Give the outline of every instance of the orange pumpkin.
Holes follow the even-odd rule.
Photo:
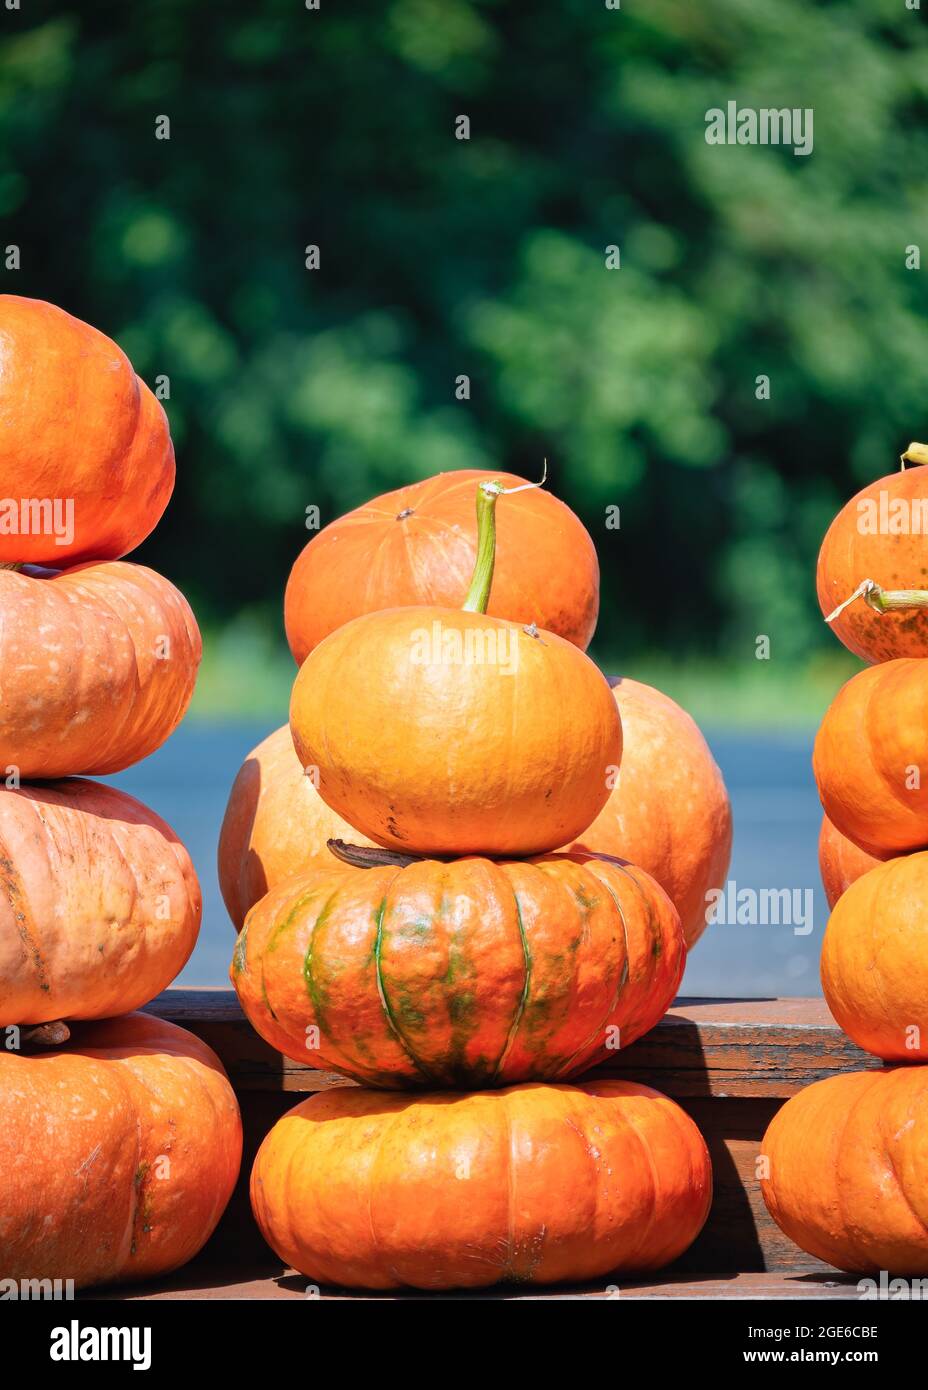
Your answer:
[[[478,487],[479,536],[477,567],[464,609],[400,607],[359,617],[329,635],[303,662],[293,688],[289,721],[302,766],[314,768],[322,798],[345,820],[374,842],[415,854],[521,856],[548,852],[581,834],[604,806],[621,754],[621,725],[615,702],[601,673],[579,649],[552,633],[487,616],[484,612],[494,571],[496,483]]]
[[[928,693],[928,662],[918,659],[898,659],[861,671],[843,686],[827,712],[814,743],[813,766],[823,809],[836,828],[861,848],[879,858],[928,846]]]
[[[609,677],[623,728],[623,755],[616,783],[598,817],[569,848],[627,859],[647,871],[669,895],[680,915],[689,949],[706,927],[707,893],[723,885],[730,861],[732,840],[731,810],[723,778],[696,723],[680,706],[658,690],[626,677]]]
[[[75,779],[0,791],[0,1026],[107,1017],[140,1007],[168,985],[185,964],[197,939],[201,912],[201,895],[190,857],[167,824],[135,798],[108,786]]]
[[[236,776],[226,808],[219,839],[218,868],[220,886],[229,915],[239,932],[251,907],[280,882],[304,871],[318,854],[325,854],[328,840],[339,839],[370,845],[322,800],[297,757],[288,725],[283,726],[263,740],[248,756]]]
[[[0,563],[69,564],[92,559],[115,559],[134,549],[155,527],[171,496],[176,472],[166,413],[117,345],[99,331],[46,302],[2,294],[0,301],[0,429],[3,441],[3,480],[0,501]]]
[[[690,1246],[704,1223],[711,1200],[711,1166],[704,1141],[691,1119],[664,1095],[634,1083],[602,1081],[576,1087],[528,1085],[495,1092],[441,1093],[412,1097],[351,1088],[330,1090],[304,1101],[278,1121],[259,1149],[251,1177],[252,1204],[262,1234],[283,1261],[319,1283],[376,1289],[464,1289],[504,1282],[543,1284],[660,1268]]]
[[[201,1249],[217,1224],[235,1185],[240,1165],[242,1133],[237,1102],[222,1067],[208,1046],[181,1028],[139,1013],[81,1027],[66,1050],[31,1056],[0,1052],[0,1245],[4,1279],[71,1279],[76,1288],[151,1278],[183,1265]]]
[[[285,624],[290,645],[298,665],[329,634],[360,615],[398,606],[458,607],[463,603],[475,562],[477,539],[473,502],[476,484],[497,477],[507,488],[525,484],[517,476],[462,469],[433,477],[381,496],[330,524],[309,542],[293,565],[285,596]],[[599,608],[599,571],[595,548],[585,528],[569,508],[549,493],[526,489],[510,499],[500,528],[496,572],[488,613],[527,625],[533,623],[585,649],[593,636]]]
[[[283,882],[250,911],[237,945],[230,974],[247,1017],[263,1038],[285,1054],[381,1087],[501,1086],[528,1079],[560,1079],[579,1072],[650,1030],[670,1006],[682,977],[686,951],[678,915],[662,889],[640,870],[614,861],[562,855],[526,862],[495,863],[480,859],[351,867],[332,858],[318,860],[305,875]],[[374,863],[394,856],[372,850],[366,854]]]
[[[859,847],[839,832],[826,815],[823,815],[818,847],[819,865],[829,907],[833,908],[841,896],[851,884],[883,861]]]
[[[921,463],[870,483],[845,505],[832,522],[823,541],[817,566],[817,589],[821,609],[842,643],[855,654],[871,664],[899,658],[928,656],[928,605],[926,554],[928,522],[928,448],[914,443],[903,457]]]
[[[77,567],[63,572],[0,570],[0,671],[3,675],[0,708],[0,769],[16,766],[22,778],[55,778],[79,773],[110,774],[133,764],[159,747],[180,723],[192,696],[201,655],[201,638],[194,616],[182,594],[155,571],[123,561]]]
[[[770,1214],[787,1236],[808,1253],[841,1269],[859,1273],[885,1271],[905,1275],[928,1275],[928,1066],[840,1074],[814,1083],[790,1098],[775,1116],[762,1143],[768,1174],[760,1184]]]
[[[863,1049],[887,1061],[928,1060],[928,853],[919,853],[878,864],[849,887],[835,906],[824,937],[821,960],[821,976],[825,998],[839,1026]]]

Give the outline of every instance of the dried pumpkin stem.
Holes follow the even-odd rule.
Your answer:
[[[384,866],[404,867],[417,862],[424,862],[426,856],[408,854],[379,847],[353,845],[336,838],[327,840],[327,848],[338,859],[354,867],[369,868]]]
[[[834,609],[824,620],[830,624],[850,605],[856,601],[860,600],[868,604],[877,613],[914,608],[928,608],[928,590],[907,590],[887,591],[870,579],[865,579],[851,595]]]
[[[59,1046],[70,1039],[70,1030],[67,1024],[62,1020],[56,1020],[36,1026],[20,1029],[20,1043],[36,1047]]]
[[[539,483],[526,483],[507,489],[496,479],[482,482],[477,487],[477,552],[474,570],[470,586],[461,610],[484,614],[488,605],[495,566],[496,548],[496,502],[499,495],[510,495],[521,491],[543,486],[546,480],[547,462],[545,458],[542,478]]]
[[[0,562],[0,570],[19,571],[23,569],[23,562]]]

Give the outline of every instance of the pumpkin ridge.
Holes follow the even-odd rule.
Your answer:
[[[5,841],[0,836],[0,873],[6,873],[7,900],[14,915],[20,919],[17,924],[17,931],[24,948],[33,964],[39,988],[44,994],[51,994],[51,987],[48,977],[48,968],[39,948],[38,943],[28,925],[28,904],[23,897],[21,880],[15,869],[15,862]],[[21,914],[17,912],[16,901],[21,902],[23,910]]]
[[[907,1189],[903,1185],[898,1173],[893,1151],[888,1142],[885,1132],[885,1111],[880,1112],[880,1129],[884,1142],[885,1156],[898,1193],[905,1207],[922,1230],[928,1235],[928,1224],[914,1208],[909,1198]],[[911,1119],[911,1105],[908,1114]]]
[[[489,1082],[491,1087],[499,1080],[507,1058],[510,1053],[525,1015],[525,1010],[532,985],[532,950],[528,943],[518,892],[510,880],[510,887],[513,892],[513,900],[515,904],[515,919],[518,923],[518,934],[522,943],[522,957],[525,961],[525,981],[506,1040]],[[505,874],[507,866],[502,866]]]
[[[611,1009],[586,1041],[571,1054],[566,1065],[568,1075],[585,1062],[587,1052],[596,1039],[601,1030],[606,1026],[618,1007],[622,995],[629,979],[629,936],[626,918],[621,902],[610,886],[602,880],[595,880],[605,886],[613,903],[617,910],[623,933],[625,944],[625,953],[623,967],[618,979]]]
[[[387,900],[385,892],[378,909],[377,924],[373,954],[377,987],[385,1017],[391,1032],[411,1063],[423,1078],[426,1083],[435,1086],[440,1084],[430,1071],[415,1054],[401,1030],[395,1016],[389,1000],[382,970],[382,951],[383,927]],[[399,877],[403,869],[398,869],[394,879]]]
[[[837,1208],[841,1224],[848,1236],[849,1242],[855,1253],[855,1260],[863,1268],[868,1266],[869,1262],[865,1257],[861,1258],[857,1253],[858,1247],[856,1237],[851,1234],[851,1225],[845,1203],[842,1198],[844,1184],[835,1178],[834,1187]],[[848,1109],[837,1146],[839,1161],[844,1147],[851,1121],[859,1107],[870,1093],[872,1086],[865,1088]],[[872,1074],[874,1085],[883,1073],[875,1070]]]

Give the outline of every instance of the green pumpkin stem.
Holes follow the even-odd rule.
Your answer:
[[[0,570],[15,571],[19,571],[23,569],[23,562],[0,562]]]
[[[485,614],[488,606],[495,565],[496,547],[496,501],[503,490],[497,479],[479,484],[477,490],[477,551],[472,580],[462,607],[463,611]]]
[[[914,608],[928,608],[928,590],[905,590],[887,591],[870,579],[865,579],[851,595],[834,609],[824,620],[830,624],[851,604],[858,600],[865,602],[876,612],[882,614],[890,611]]]
[[[496,550],[496,502],[499,495],[507,495],[544,486],[547,475],[547,459],[545,459],[542,479],[537,483],[525,483],[509,488],[505,487],[496,479],[481,482],[477,489],[477,549],[475,565],[470,586],[461,610],[485,615],[488,605],[495,566]]]

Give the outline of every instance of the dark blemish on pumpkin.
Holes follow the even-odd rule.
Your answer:
[[[394,838],[402,840],[408,839],[407,835],[400,831],[396,823],[394,816],[391,815],[387,817],[386,823],[387,829]]]

